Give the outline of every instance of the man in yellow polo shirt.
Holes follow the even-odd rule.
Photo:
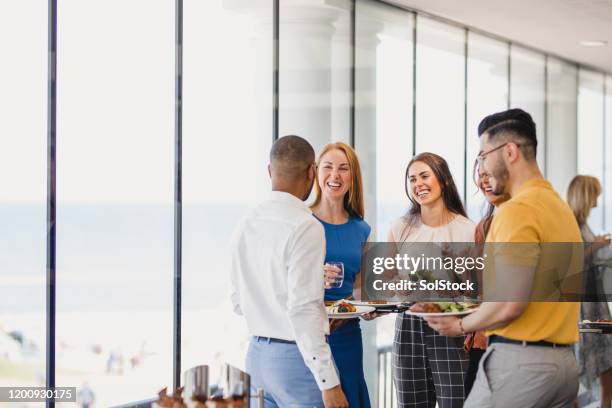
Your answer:
[[[571,345],[578,341],[579,302],[532,302],[534,291],[544,288],[555,289],[555,272],[581,268],[582,259],[574,252],[542,249],[554,246],[546,243],[580,243],[581,239],[579,228],[570,209],[543,177],[536,162],[537,141],[535,124],[529,114],[517,108],[487,116],[478,126],[481,148],[478,158],[480,169],[489,175],[490,184],[494,194],[509,194],[511,199],[501,206],[495,216],[486,241],[488,246],[492,246],[496,257],[495,266],[499,265],[498,259],[505,254],[512,256],[513,269],[497,268],[493,281],[493,290],[503,287],[507,291],[518,291],[502,301],[483,303],[476,312],[462,319],[454,317],[426,318],[429,325],[443,335],[452,336],[483,330],[489,337],[489,345],[480,362],[476,380],[464,407],[570,407],[578,391],[578,369]],[[488,266],[485,272],[485,291],[489,277]]]

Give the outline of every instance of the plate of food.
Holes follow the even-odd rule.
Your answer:
[[[583,319],[582,324],[586,326],[596,327],[607,328],[612,328],[612,320],[607,320],[601,319],[599,320],[592,321],[588,320],[584,320]]]
[[[583,332],[597,333],[608,334],[612,334],[612,320],[605,320],[601,319],[601,320],[592,321],[588,320],[583,320],[580,324],[580,331]]]
[[[346,300],[339,300],[327,306],[327,313],[329,318],[338,319],[346,319],[357,318],[364,314],[369,313],[375,311],[375,308],[371,306],[361,305],[355,305]]]
[[[466,315],[472,313],[477,310],[479,304],[468,302],[418,302],[413,305],[404,313],[421,317],[428,316],[453,316]]]

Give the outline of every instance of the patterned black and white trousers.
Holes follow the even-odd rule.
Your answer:
[[[464,382],[469,363],[469,358],[463,347],[464,337],[448,337],[442,336],[429,327],[422,318],[401,313],[396,321],[392,360],[394,381],[397,392],[398,407],[425,408],[434,408],[438,402],[440,408],[459,408],[463,406],[466,396],[464,390]]]

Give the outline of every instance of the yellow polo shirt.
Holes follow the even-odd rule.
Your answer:
[[[527,248],[529,243],[582,242],[580,231],[572,211],[554,190],[549,182],[543,179],[531,179],[523,184],[516,195],[510,200],[500,206],[493,220],[487,239],[487,243],[527,243]],[[580,303],[572,302],[530,302],[521,316],[504,327],[486,331],[487,335],[497,335],[516,340],[533,341],[543,340],[560,344],[570,344],[578,341],[578,323]],[[552,270],[567,268],[568,257],[545,255],[538,253],[532,254],[526,251],[517,256],[517,264],[536,266],[534,285],[540,287],[553,283]],[[578,268],[582,268],[582,259],[574,259],[573,263]],[[485,291],[487,273],[485,268]]]

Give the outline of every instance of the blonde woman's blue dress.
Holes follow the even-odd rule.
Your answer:
[[[357,217],[352,216],[345,224],[330,224],[320,220],[325,229],[326,245],[326,255],[325,262],[344,262],[344,278],[342,286],[338,288],[325,289],[325,301],[334,301],[352,296],[355,281],[360,268],[363,245],[367,242],[371,229],[365,221]],[[338,369],[342,388],[351,408],[370,408],[370,400],[363,369],[363,349],[360,324],[360,319],[351,319],[348,323],[333,331],[328,338],[334,360]]]

